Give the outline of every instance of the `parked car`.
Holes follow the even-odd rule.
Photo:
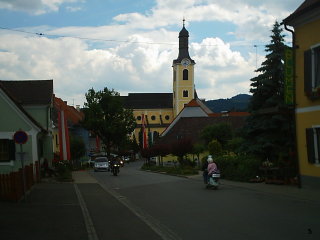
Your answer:
[[[94,166],[94,170],[95,172],[98,171],[110,171],[108,158],[106,157],[97,157],[95,160]]]

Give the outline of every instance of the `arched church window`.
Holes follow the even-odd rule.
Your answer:
[[[183,90],[183,97],[188,97],[188,90]]]
[[[137,120],[141,121],[139,120],[141,120],[141,116],[137,116]]]
[[[189,70],[185,69],[183,71],[183,80],[188,80],[188,71]]]

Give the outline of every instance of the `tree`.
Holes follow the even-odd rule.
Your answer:
[[[214,156],[217,157],[215,156],[219,156],[221,155],[223,151],[222,152],[222,147],[220,143],[220,142],[215,139],[213,139],[213,140],[209,142],[208,147],[209,154]]]
[[[216,139],[223,147],[228,141],[228,140],[232,139],[233,132],[231,127],[230,124],[226,123],[220,123],[216,124],[210,125],[204,128],[201,133],[201,137],[205,140],[206,144],[207,144],[213,140],[214,139]]]
[[[179,139],[172,143],[171,148],[171,152],[173,155],[178,157],[178,160],[181,166],[187,165],[190,163],[183,157],[185,156],[189,153],[192,153],[193,145],[193,143],[191,139],[187,138],[181,138],[183,139]]]
[[[248,151],[257,155],[262,158],[277,159],[279,155],[288,154],[293,146],[293,141],[294,137],[293,130],[293,112],[285,105],[284,98],[284,37],[279,23],[275,22],[273,26],[270,44],[266,45],[265,51],[267,52],[266,59],[256,71],[259,75],[251,79],[251,87],[250,91],[253,95],[249,105],[249,110],[251,114],[248,118],[246,124],[246,141]]]
[[[88,129],[100,137],[100,138],[105,145],[108,156],[110,156],[110,154],[112,147],[116,147],[123,143],[127,137],[127,135],[132,133],[135,128],[136,123],[133,114],[132,110],[124,108],[122,100],[119,93],[113,90],[109,90],[106,86],[103,91],[96,91],[90,88],[86,94],[86,100],[84,112],[85,116],[84,120],[82,124]]]

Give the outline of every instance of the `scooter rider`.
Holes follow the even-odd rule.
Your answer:
[[[212,173],[217,172],[218,169],[216,163],[214,163],[211,155],[209,155],[207,160],[208,164],[208,169],[207,167],[208,175],[209,177]]]
[[[212,156],[210,154],[205,162],[204,160],[204,162],[202,166],[203,176],[204,184],[207,184],[208,182],[208,169],[209,161],[213,162]]]

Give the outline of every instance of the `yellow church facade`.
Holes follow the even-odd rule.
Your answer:
[[[134,131],[134,137],[141,146],[142,134],[141,130],[144,118],[145,123],[145,127],[149,144],[152,144],[155,139],[164,131],[187,104],[196,97],[194,82],[194,69],[195,61],[190,58],[188,48],[188,44],[189,34],[184,25],[179,34],[179,54],[177,59],[173,60],[172,66],[173,72],[173,80],[172,78],[173,88],[171,93],[129,93],[128,96],[122,96],[126,108],[132,109],[137,125],[136,129]]]

